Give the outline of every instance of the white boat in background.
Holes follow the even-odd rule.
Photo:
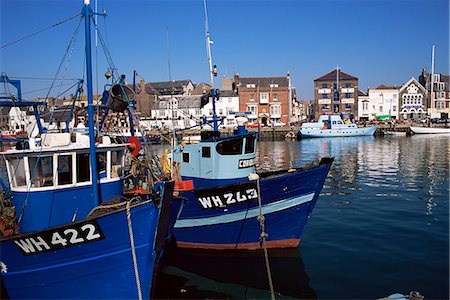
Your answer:
[[[412,132],[413,132],[416,134],[450,134],[450,128],[440,127],[415,127],[411,126],[410,128]]]
[[[353,123],[345,123],[339,115],[323,115],[319,117],[318,122],[308,123],[304,123],[299,131],[297,135],[298,138],[311,138],[334,137],[364,136],[374,135],[374,134],[378,126],[364,127],[359,127]]]

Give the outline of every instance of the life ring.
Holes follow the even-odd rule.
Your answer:
[[[135,136],[131,136],[128,140],[129,145],[128,148],[131,153],[131,155],[136,157],[137,156],[139,152],[141,147],[138,138]]]

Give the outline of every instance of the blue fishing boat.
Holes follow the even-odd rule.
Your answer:
[[[191,191],[181,191],[179,197],[187,199],[174,228],[174,234],[178,246],[188,248],[225,249],[257,249],[261,247],[261,218],[263,214],[267,248],[291,248],[298,247],[303,229],[309,219],[334,158],[323,158],[318,162],[304,167],[257,174],[255,165],[256,161],[256,147],[257,137],[255,133],[246,132],[242,117],[237,117],[238,129],[233,136],[220,136],[219,130],[203,132],[200,141],[192,143],[183,142],[178,144],[173,154],[173,160],[179,163],[182,180],[191,180],[193,184]]]
[[[174,227],[174,235],[178,246],[183,248],[228,249],[293,248],[299,245],[303,229],[309,219],[334,158],[326,157],[317,162],[304,167],[256,174],[256,151],[257,137],[256,133],[248,132],[245,127],[247,120],[245,113],[237,114],[236,121],[238,125],[232,136],[221,136],[219,129],[221,120],[217,117],[215,103],[219,96],[220,91],[214,89],[214,78],[217,74],[217,66],[212,64],[211,45],[205,0],[204,4],[205,12],[206,42],[212,90],[208,94],[212,102],[213,113],[212,120],[204,120],[213,130],[204,130],[198,139],[189,137],[176,141],[172,156],[175,171],[171,172],[192,184],[183,184],[179,193],[180,198],[187,199]]]
[[[48,132],[38,123],[40,136],[17,142],[16,147],[1,153],[5,161],[9,183],[8,192],[2,193],[0,228],[0,258],[2,289],[10,299],[92,298],[146,299],[150,297],[154,272],[178,212],[179,205],[171,202],[174,184],[170,181],[154,183],[151,169],[145,161],[134,156],[133,160],[137,165],[133,178],[124,178],[125,157],[129,151],[130,144],[116,143],[107,135],[102,136],[94,129],[90,43],[91,39],[91,19],[95,14],[90,7],[89,0],[85,0],[82,12],[86,29],[86,72],[88,103],[88,132]],[[23,105],[30,104],[15,99],[11,105]],[[119,88],[126,85],[116,76]],[[128,102],[125,91],[121,101]]]

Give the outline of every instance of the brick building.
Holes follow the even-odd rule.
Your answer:
[[[282,77],[240,77],[237,73],[234,77],[233,83],[235,88],[238,92],[239,96],[239,110],[242,112],[246,111],[251,113],[247,117],[249,120],[249,124],[261,124],[265,126],[288,124],[290,120],[289,116],[291,113],[290,105],[292,105],[290,79],[289,75]]]
[[[358,78],[348,74],[338,69],[334,69],[326,74],[314,80],[314,94],[316,107],[315,114],[316,119],[323,114],[342,114],[346,116],[357,117],[358,89]]]

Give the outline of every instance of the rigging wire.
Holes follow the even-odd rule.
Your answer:
[[[11,42],[4,45],[0,46],[0,49],[2,49],[17,43],[33,36],[43,32],[57,26],[65,23],[81,15],[81,13],[79,13],[77,14],[72,16],[65,20],[57,22],[57,23],[52,25],[33,33],[27,35],[23,37]]]

